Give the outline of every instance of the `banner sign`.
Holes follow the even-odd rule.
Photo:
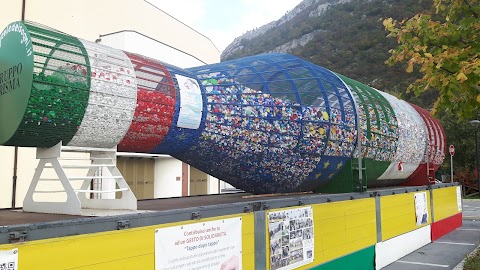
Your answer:
[[[155,270],[190,269],[229,269],[242,270],[242,218],[231,218],[200,223],[156,229],[155,234]]]
[[[313,262],[314,258],[314,241],[313,212],[312,207],[304,207],[300,208],[270,212],[268,215],[269,241],[270,251],[270,269],[293,269]]]
[[[198,129],[202,118],[203,100],[200,88],[198,84],[197,80],[177,74],[175,76],[177,80],[180,90],[180,108],[177,126],[181,128]]]
[[[0,251],[0,269],[3,270],[18,270],[18,249],[11,249],[13,250]]]
[[[419,193],[415,193],[414,196],[415,211],[416,217],[416,225],[419,226],[428,223],[428,217],[427,198],[427,194],[426,192],[423,192]]]

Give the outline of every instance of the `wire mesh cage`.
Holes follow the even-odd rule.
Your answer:
[[[444,131],[438,119],[433,118],[430,113],[426,110],[414,104],[409,103],[419,114],[422,118],[425,124],[429,143],[428,148],[427,155],[424,156],[423,163],[431,163],[438,167],[442,164],[445,157],[446,147],[446,136]]]
[[[135,80],[135,72],[132,64],[124,52],[116,49],[84,40],[80,40],[88,55],[90,70],[91,68],[90,78],[91,82],[87,107],[81,123],[75,135],[68,143],[69,146],[84,146],[106,148],[111,148],[116,146],[125,135],[131,124],[135,109],[137,94],[137,88]]]
[[[125,136],[118,147],[119,151],[149,153],[161,143],[172,125],[175,110],[176,94],[174,82],[172,76],[165,66],[161,62],[135,54],[130,53],[126,53],[134,66],[138,86],[137,95],[137,102],[133,120]]]
[[[394,110],[396,116],[399,123],[398,128],[398,147],[393,159],[395,161],[403,161],[407,160],[412,163],[419,164],[422,162],[424,156],[427,139],[426,136],[425,124],[417,111],[406,102],[384,92],[379,92],[388,100]]]
[[[33,62],[33,82],[27,91],[29,91],[28,101],[22,119],[17,127],[15,132],[4,145],[50,147],[61,141],[68,142],[73,137],[83,118],[88,101],[90,84],[90,72],[89,61],[86,50],[78,39],[54,30],[46,29],[36,24],[28,22],[23,23],[18,22],[28,36],[28,42],[32,44]]]
[[[115,147],[124,136],[131,124],[135,107],[137,90],[133,66],[129,59],[122,51],[73,37],[50,28],[30,22],[17,22],[13,24],[23,32],[25,38],[22,42],[32,44],[29,52],[32,57],[31,61],[22,66],[22,71],[26,76],[30,76],[31,80],[22,79],[23,88],[18,91],[24,94],[25,105],[17,107],[16,114],[21,115],[21,120],[6,126],[15,132],[9,132],[8,139],[4,144],[8,145],[42,147],[50,147],[62,141],[63,145],[109,148]],[[10,97],[4,97],[3,102],[7,103]],[[31,65],[31,72],[26,71]]]
[[[207,117],[201,139],[198,144],[190,149],[190,154],[180,154],[179,157],[198,168],[227,181],[238,188],[258,192],[280,192],[288,190],[311,189],[311,185],[318,185],[332,178],[351,156],[356,144],[356,130],[355,109],[353,98],[344,84],[334,73],[290,55],[282,54],[268,54],[189,69],[200,79],[206,91]]]
[[[205,127],[206,115],[206,103],[205,90],[194,74],[184,69],[171,65],[165,63],[159,62],[164,66],[171,77],[175,92],[175,97],[170,87],[161,86],[164,92],[168,92],[170,97],[174,97],[175,110],[172,116],[172,121],[167,133],[163,139],[150,153],[157,154],[168,154],[176,157],[180,153],[186,153],[193,146],[198,144],[202,131]]]
[[[389,102],[376,90],[366,85],[339,74],[337,75],[345,82],[355,98],[358,110],[359,130],[361,145],[362,157],[380,161],[390,161],[393,159],[397,146],[398,137],[397,132],[398,126],[395,114]],[[355,156],[358,157],[358,152]]]
[[[423,178],[418,172],[426,172],[425,163],[433,164],[433,170],[438,169],[445,156],[445,135],[439,122],[431,117],[425,110],[358,82],[288,54],[271,53],[188,69],[182,69],[141,55],[125,52],[76,38],[47,27],[28,22],[16,22],[9,25],[0,35],[0,145],[51,147],[62,141],[63,145],[108,148],[118,145],[120,151],[171,155],[240,189],[256,193],[269,193],[324,189],[331,192],[364,190],[368,186],[398,184],[410,177]]]

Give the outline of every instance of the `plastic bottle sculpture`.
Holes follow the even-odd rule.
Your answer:
[[[0,145],[39,147],[50,147],[60,142],[64,145],[106,148],[118,146],[119,151],[169,154],[243,190],[256,193],[265,193],[314,190],[330,192],[349,192],[368,187],[404,184],[427,184],[429,173],[435,171],[443,161],[445,150],[445,136],[441,125],[425,110],[353,80],[293,56],[285,54],[265,54],[189,69],[181,69],[156,60],[79,39],[52,29],[27,22],[16,22],[9,25],[0,35]],[[362,167],[358,163],[359,154],[362,158]]]

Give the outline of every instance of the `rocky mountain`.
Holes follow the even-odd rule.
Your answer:
[[[288,12],[279,19],[271,22],[258,28],[248,31],[240,37],[235,38],[233,42],[227,46],[221,55],[221,59],[228,59],[238,51],[244,48],[243,44],[245,40],[251,40],[261,36],[270,30],[280,26],[293,19],[303,11],[310,8],[314,5],[316,5],[316,9],[311,11],[308,15],[310,17],[319,17],[325,12],[327,8],[335,4],[348,2],[353,0],[304,0],[292,10]],[[306,42],[310,41],[314,33],[314,32],[305,34],[301,37],[279,46],[271,51],[280,52],[286,52],[299,46],[304,46]]]
[[[432,106],[436,93],[432,91],[420,97],[405,93],[405,89],[415,78],[416,74],[406,74],[403,66],[387,67],[384,62],[389,56],[388,50],[396,46],[395,39],[386,38],[387,34],[382,24],[384,18],[392,17],[398,20],[411,17],[415,14],[431,8],[431,0],[305,0],[279,19],[250,31],[235,39],[221,54],[222,61],[268,52],[284,52],[292,54],[314,63],[372,86],[378,89],[398,95],[407,100],[427,108]]]

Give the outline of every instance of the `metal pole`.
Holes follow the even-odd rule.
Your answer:
[[[362,154],[360,130],[359,117],[357,112],[357,116],[358,130],[357,128],[358,138],[357,144],[358,152],[358,161],[359,179],[360,189],[360,193],[362,193],[364,192],[363,187],[363,173],[362,158]]]
[[[15,146],[14,151],[14,164],[12,182],[12,198],[11,207],[14,208],[16,207],[16,195],[17,185],[17,181],[18,175],[17,177],[18,163],[18,146]],[[22,0],[22,5],[21,20],[24,21],[25,19],[26,0]]]
[[[430,160],[429,151],[430,145],[429,138],[427,138],[426,143],[425,154],[426,158],[427,172],[427,178],[426,176],[427,182],[427,186],[429,189],[431,185],[430,180]],[[428,136],[428,132],[425,126],[426,135]]]
[[[453,155],[449,155],[451,156],[451,183],[453,183]]]
[[[23,22],[25,19],[26,2],[26,1],[27,0],[23,0],[22,3],[22,13],[21,17],[22,16],[21,18]]]
[[[478,126],[476,126],[475,129],[475,143],[476,157],[476,161],[477,177],[478,191],[480,195],[480,173],[478,151]]]
[[[357,139],[358,159],[358,168],[359,186],[360,184],[359,189],[360,193],[366,192],[367,191],[363,189],[363,176],[362,155],[362,143],[361,136],[360,117],[358,112],[359,110],[359,106],[360,106],[357,102],[354,96],[352,94],[352,98],[356,111],[356,119],[357,131]],[[348,90],[349,88],[350,87],[346,86]],[[369,179],[365,179],[366,182]]]
[[[18,147],[15,147],[14,150],[14,161],[13,174],[12,193],[12,197],[11,208],[15,208],[16,206],[16,197],[17,181],[18,175],[17,177],[18,163]]]

